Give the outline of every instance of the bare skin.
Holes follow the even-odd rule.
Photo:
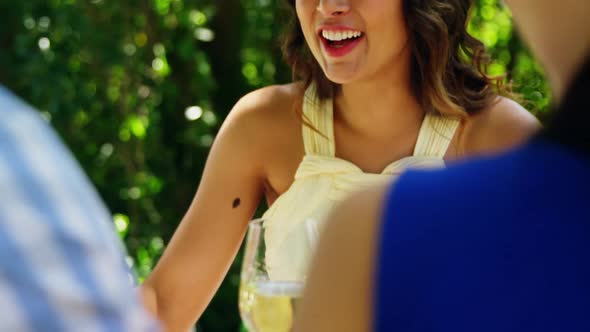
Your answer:
[[[375,256],[380,216],[387,186],[381,185],[353,195],[332,212],[329,223],[323,233],[312,267],[312,274],[308,282],[301,304],[298,309],[294,332],[367,332],[373,330],[373,281],[375,274]]]

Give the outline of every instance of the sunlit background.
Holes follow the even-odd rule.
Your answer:
[[[97,0],[34,0],[18,1],[0,0],[0,82],[38,108],[45,119],[55,127],[83,166],[112,212],[114,224],[129,251],[129,260],[141,280],[148,275],[188,206],[198,184],[207,154],[219,126],[234,103],[246,92],[269,84],[290,82],[291,72],[283,63],[277,40],[285,21],[281,0],[135,0],[119,1]],[[495,59],[490,69],[491,74],[507,73],[515,88],[522,96],[524,105],[542,118],[550,102],[544,77],[515,32],[509,13],[494,0],[477,0],[469,30],[484,42]],[[217,295],[198,324],[199,331],[243,331],[237,309],[239,256]]]

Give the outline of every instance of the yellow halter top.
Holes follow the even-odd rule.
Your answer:
[[[316,93],[315,86],[311,85],[305,92],[303,103],[303,112],[307,120],[326,137],[321,135],[306,125],[302,126],[305,155],[296,172],[294,181],[287,191],[280,196],[264,214],[263,218],[267,220],[265,232],[267,270],[271,280],[303,280],[313,251],[313,240],[310,244],[310,236],[315,235],[313,228],[321,230],[326,217],[332,207],[352,192],[374,184],[392,181],[408,168],[440,168],[446,166],[443,158],[459,124],[459,120],[428,113],[423,120],[413,155],[394,162],[387,166],[380,174],[366,173],[353,163],[335,156],[335,147],[333,127],[333,100],[320,101]],[[309,224],[314,226],[310,231]]]

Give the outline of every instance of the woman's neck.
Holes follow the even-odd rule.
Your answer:
[[[424,113],[411,87],[409,74],[405,75],[382,75],[377,78],[342,85],[335,99],[335,116],[347,127],[358,132],[377,133],[378,131],[391,133],[398,132],[404,132],[404,129],[415,127],[416,123],[420,123]]]

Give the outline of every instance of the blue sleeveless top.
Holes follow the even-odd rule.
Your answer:
[[[386,201],[377,260],[374,326],[378,332],[452,331],[456,332],[557,331],[580,332],[590,330],[590,118],[588,95],[590,83],[587,69],[566,101],[556,120],[545,132],[522,147],[502,156],[462,163],[440,171],[414,171],[403,175],[390,192]]]

